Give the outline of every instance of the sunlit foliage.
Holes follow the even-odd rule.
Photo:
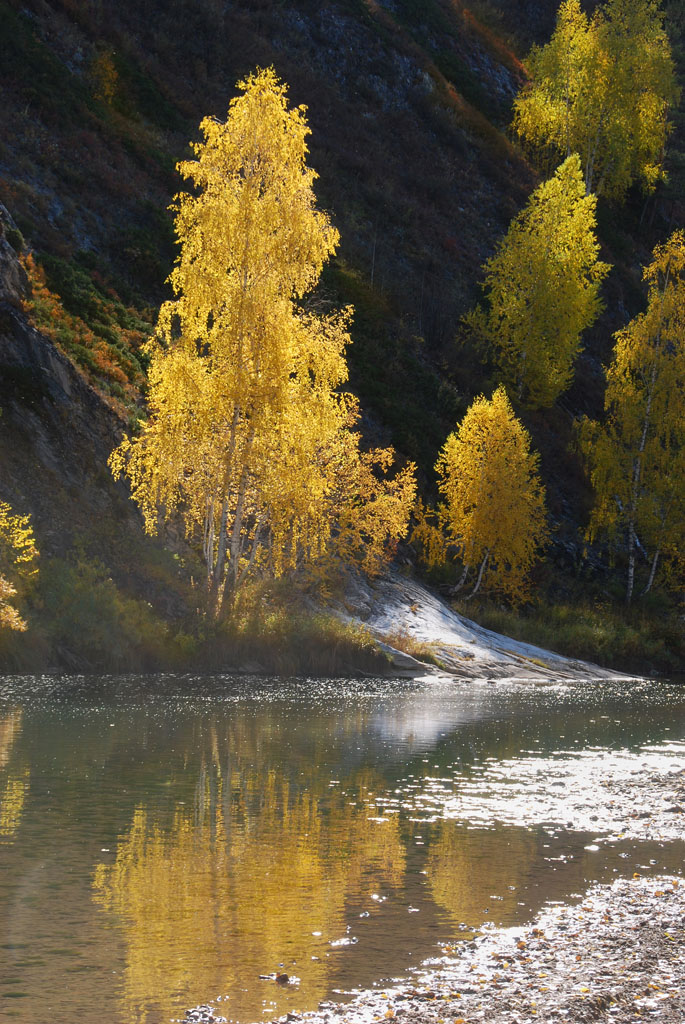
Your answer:
[[[444,500],[433,515],[445,532],[446,540],[441,549],[437,542],[436,525],[425,519],[413,536],[432,564],[444,559],[447,546],[454,545],[464,567],[459,586],[465,585],[470,575],[475,575],[474,595],[482,585],[517,602],[528,594],[530,571],[547,536],[543,489],[538,476],[538,455],[530,451],[529,435],[513,412],[504,388],[499,387],[490,401],[481,396],[474,401],[455,433],[448,437],[436,463],[439,487]]]
[[[677,101],[678,94],[669,42],[657,0],[609,0],[590,18],[584,13],[579,0],[564,0],[560,8],[555,31],[547,46],[533,48],[528,61],[531,82],[515,101],[514,128],[533,149],[564,156],[577,152],[581,158],[586,190],[620,198],[635,180],[649,191],[663,175],[661,163],[668,130],[668,111]]]
[[[162,305],[151,350],[148,424],[139,439],[126,439],[110,460],[115,476],[126,472],[150,533],[171,516],[181,514],[188,537],[202,537],[211,607],[218,613],[225,593],[232,596],[249,573],[276,575],[338,555],[345,558],[358,555],[370,570],[382,560],[387,542],[403,534],[414,493],[413,466],[400,471],[392,481],[381,482],[378,472],[388,469],[393,455],[388,450],[360,454],[359,435],[351,430],[359,415],[356,399],[339,391],[347,378],[346,351],[351,310],[319,314],[303,308],[302,299],[316,284],[323,266],[337,247],[339,236],[326,214],[317,210],[312,187],[316,174],[306,163],[308,129],[303,108],[288,108],[285,86],[267,69],[239,83],[243,93],[232,102],[225,124],[209,117],[202,122],[203,141],[194,145],[196,158],[178,166],[194,190],[176,197],[176,230],[182,248],[170,280],[177,298]]]
[[[471,315],[471,322],[493,345],[503,378],[526,403],[536,406],[550,406],[571,383],[575,358],[580,348],[582,332],[593,323],[601,308],[599,286],[610,267],[598,260],[599,248],[595,233],[595,196],[586,196],[578,155],[572,155],[560,166],[552,178],[534,190],[526,207],[513,222],[493,257],[485,265],[485,290],[488,308]]]
[[[0,628],[7,628],[18,631],[26,631],[27,625],[15,605],[15,600],[19,591],[37,571],[35,564],[38,554],[29,515],[14,515],[10,506],[4,502],[0,502]]]
[[[582,437],[597,498],[588,531],[591,539],[605,533],[619,547],[627,538],[628,552],[627,600],[631,600],[634,584],[636,550],[647,556],[650,567],[645,590],[651,589],[660,560],[682,577],[685,563],[685,305],[685,233],[677,230],[666,243],[655,249],[652,263],[643,272],[648,288],[648,308],[617,333],[613,359],[607,373],[606,424],[584,423]]]

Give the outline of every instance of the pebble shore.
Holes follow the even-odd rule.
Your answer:
[[[409,981],[399,986],[362,992],[349,1003],[323,1002],[316,1011],[279,1017],[278,1024],[374,1024],[393,1020],[401,1024],[529,1024],[547,1022],[632,1024],[636,1021],[657,1021],[661,1024],[685,1023],[685,880],[674,876],[636,877],[590,888],[581,902],[546,908],[529,927],[486,930],[473,940],[448,946],[443,957],[426,962]],[[210,1005],[190,1009],[184,1019],[187,1024],[216,1024],[227,1019]]]

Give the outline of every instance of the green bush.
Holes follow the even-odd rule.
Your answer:
[[[39,587],[41,606],[37,625],[48,639],[55,663],[96,671],[111,672],[159,667],[171,660],[173,643],[167,625],[160,620],[146,602],[128,597],[119,590],[103,564],[80,553],[71,561],[57,557],[40,566]]]
[[[20,253],[24,250],[25,242],[23,235],[19,229],[10,227],[5,232],[6,240],[16,253]]]

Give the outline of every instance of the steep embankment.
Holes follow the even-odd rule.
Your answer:
[[[523,71],[512,51],[457,5],[435,0],[425,4],[382,5],[354,0],[278,4],[122,2],[101,16],[90,4],[48,5],[36,0],[20,5],[0,4],[0,82],[3,92],[0,196],[45,267],[50,288],[111,347],[122,331],[102,314],[113,289],[125,304],[142,311],[159,303],[174,256],[167,206],[180,184],[173,165],[186,156],[204,115],[224,117],[237,80],[257,67],[272,65],[290,87],[291,101],[307,104],[312,164],[320,176],[315,188],[321,205],[330,210],[341,233],[341,255],[324,276],[323,302],[355,305],[354,344],[349,354],[353,386],[367,415],[366,429],[429,470],[442,441],[483,381],[477,356],[459,357],[452,345],[458,320],[474,299],[479,268],[534,185],[536,176],[505,135],[511,101],[523,80]]]
[[[18,514],[30,513],[41,557],[38,578],[29,597],[31,630],[26,635],[2,635],[2,666],[43,669],[55,666],[84,670],[104,662],[111,668],[139,667],[163,653],[166,630],[147,604],[150,600],[171,624],[184,609],[183,589],[172,554],[143,534],[141,520],[124,487],[113,482],[106,461],[124,426],[118,416],[57,346],[30,325],[22,306],[27,293],[27,279],[4,233],[11,222],[0,205],[0,495]]]

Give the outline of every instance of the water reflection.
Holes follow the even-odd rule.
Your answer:
[[[78,1019],[81,1024],[157,1024],[183,1015],[186,1006],[220,997],[223,1015],[244,1022],[314,1008],[321,999],[396,976],[436,951],[436,943],[467,937],[488,921],[507,925],[527,921],[547,900],[565,900],[594,881],[637,870],[682,870],[682,844],[644,835],[612,839],[590,832],[592,814],[574,818],[567,814],[578,762],[598,785],[614,773],[630,798],[639,776],[669,770],[683,751],[685,696],[678,690],[564,687],[549,690],[429,683],[243,683],[168,680],[79,680],[49,695],[0,679],[0,1006],[17,1022]],[[278,970],[297,977],[300,984],[282,987],[258,977]],[[588,787],[581,795],[588,805],[598,798]],[[613,797],[609,792],[598,811],[602,816]]]
[[[234,768],[223,773],[216,763],[200,772],[192,807],[178,806],[165,828],[148,809],[137,807],[130,828],[120,840],[114,864],[98,864],[94,878],[94,899],[103,910],[117,913],[127,948],[122,1000],[125,1020],[134,1022],[171,1017],[180,995],[189,1003],[217,994],[230,994],[230,1016],[243,1019],[261,1012],[259,973],[284,972],[298,977],[311,1005],[327,994],[332,966],[325,944],[357,941],[347,930],[345,904],[352,894],[397,888],[404,876],[405,858],[396,818],[381,827],[369,820],[366,808],[340,796],[322,801],[322,780],[317,780],[316,793],[295,786],[276,769]],[[292,987],[273,986],[266,1001],[278,1014],[299,1003],[301,995]]]
[[[0,714],[0,770],[6,768],[9,761],[13,746],[21,731],[22,715],[21,709],[14,709],[10,710],[3,714]]]
[[[9,840],[14,836],[20,823],[29,784],[29,769],[21,766],[11,770],[10,763],[12,752],[21,732],[22,718],[22,710],[14,708],[4,714],[0,714],[0,842]]]

